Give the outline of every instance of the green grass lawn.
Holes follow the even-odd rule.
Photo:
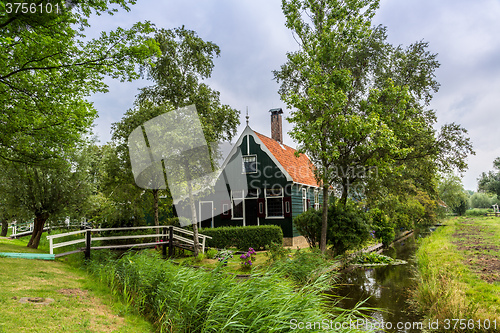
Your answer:
[[[449,219],[445,222],[446,226],[439,229],[432,235],[423,241],[417,253],[417,258],[419,271],[418,284],[415,295],[421,310],[436,319],[443,319],[459,318],[479,320],[496,320],[498,332],[500,329],[500,217],[482,217],[457,217]]]
[[[74,267],[69,263],[80,259],[67,257],[51,261],[5,258],[0,258],[0,332],[145,332],[153,332],[152,325],[136,315],[129,313],[128,308],[117,300],[108,288],[102,286],[81,269]],[[44,246],[37,250],[26,248],[27,238],[18,240],[0,239],[0,252],[15,252],[48,253],[48,249]],[[30,303],[25,304],[19,303],[22,297],[34,297],[51,298],[55,301],[47,305],[34,304]]]

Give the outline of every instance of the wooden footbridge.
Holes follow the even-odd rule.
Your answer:
[[[84,244],[85,246],[71,251],[55,254],[56,258],[80,252],[84,252],[86,258],[90,258],[90,254],[92,250],[107,249],[119,249],[142,248],[161,246],[163,255],[166,258],[168,247],[168,255],[172,255],[175,247],[186,249],[192,251],[194,250],[193,232],[188,230],[173,226],[143,226],[141,227],[103,228],[81,230],[46,236],[49,241],[50,255],[54,255],[54,249],[71,246],[77,244]],[[111,241],[116,240],[121,242],[129,240],[146,239],[150,239],[155,237],[158,241],[141,243],[133,242],[123,244],[94,245],[93,247],[92,242]],[[102,233],[125,231],[143,230],[145,231],[153,229],[156,233],[149,233],[129,235],[107,236],[101,236]],[[199,244],[201,252],[204,253],[207,238],[211,239],[212,237],[198,233]],[[81,238],[56,243],[57,240],[66,236],[81,235]]]

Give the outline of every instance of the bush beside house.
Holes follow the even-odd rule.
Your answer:
[[[283,232],[281,227],[273,225],[264,225],[260,226],[230,227],[207,228],[200,229],[200,233],[212,237],[212,239],[207,239],[207,246],[221,249],[226,248],[235,247],[241,250],[248,250],[248,248],[263,249],[267,246],[270,246],[273,242],[280,244],[283,242]]]

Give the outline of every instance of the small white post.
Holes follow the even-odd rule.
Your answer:
[[[50,254],[53,254],[53,239],[51,238],[49,238],[49,242]]]
[[[204,253],[205,247],[205,243],[206,237],[205,236],[201,237],[203,238],[202,243],[202,253]]]

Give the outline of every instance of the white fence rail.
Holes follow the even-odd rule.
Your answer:
[[[59,222],[46,223],[44,227],[44,232],[52,229],[65,228],[88,228],[92,226],[88,222],[84,220],[80,221],[71,221],[68,219],[62,222],[58,221]],[[33,232],[33,228],[34,224],[33,222],[22,222],[20,223],[14,222],[9,226],[12,230],[10,237],[15,238],[21,237],[29,235]]]
[[[172,251],[174,239],[185,245],[194,247],[193,232],[188,230],[173,226],[143,226],[141,227],[105,228],[101,228],[80,230],[59,234],[46,236],[49,241],[50,254],[53,254],[54,249],[64,247],[81,243],[85,243],[85,249],[86,257],[90,257],[90,250],[94,249],[144,247],[149,246],[162,245],[164,254],[165,255],[167,243],[169,247],[169,251]],[[161,238],[164,242],[135,243],[116,245],[92,246],[91,242],[96,241],[125,240],[129,239],[152,238]],[[129,235],[109,236],[92,236],[92,234],[111,231],[121,231],[146,230],[149,229],[157,229],[157,232],[152,234]],[[199,243],[202,253],[204,253],[207,238],[211,239],[212,237],[198,233]],[[79,234],[85,235],[85,237],[73,240],[56,243],[56,239]],[[78,250],[56,255],[59,256],[76,252],[82,252]],[[188,237],[183,237],[185,235]]]

